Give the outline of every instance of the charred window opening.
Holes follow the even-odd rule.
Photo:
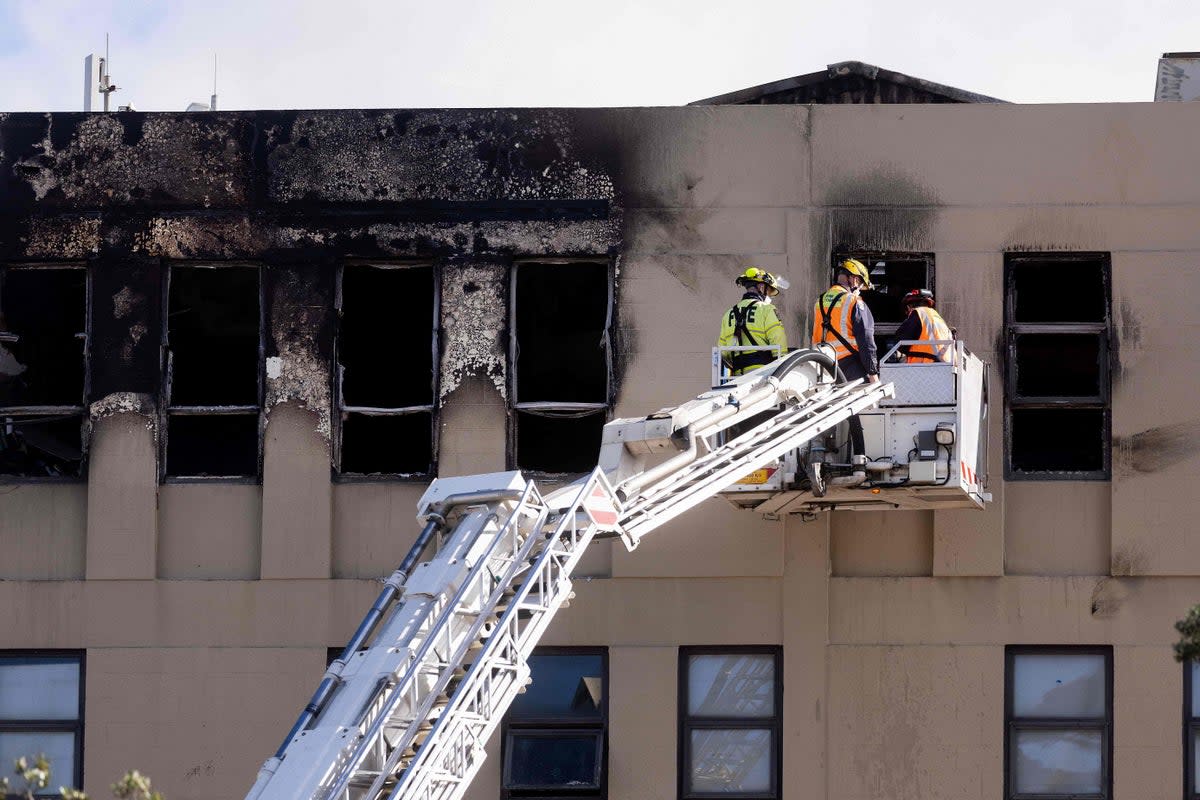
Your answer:
[[[434,268],[427,264],[348,264],[341,269],[338,294],[337,395],[340,421],[336,459],[341,476],[425,478],[434,472],[434,400],[436,388],[438,343],[438,292]]]
[[[54,477],[76,478],[82,474],[84,447],[83,439],[86,391],[88,275],[83,265],[13,265],[0,267],[0,475],[25,478]]]
[[[905,318],[906,312],[902,302],[904,295],[914,289],[927,289],[934,291],[934,258],[932,254],[910,253],[893,253],[874,251],[847,251],[834,254],[834,266],[848,258],[857,259],[865,265],[870,272],[873,289],[862,293],[863,300],[871,311],[875,321],[877,349],[881,357],[886,352],[885,347]]]
[[[1008,453],[1007,474],[1008,479],[1108,479],[1110,470],[1109,344],[1110,330],[1110,261],[1107,254],[1010,254],[1006,259],[1006,336],[1008,352],[1006,377]],[[1047,290],[1066,281],[1073,288],[1069,294]]]
[[[196,479],[257,477],[261,461],[262,331],[261,274],[257,265],[172,266],[169,272],[166,304],[164,392],[166,411],[164,477]]]
[[[613,282],[607,261],[523,261],[514,266],[510,299],[510,347],[513,461],[518,468],[550,473],[576,473],[594,468],[599,451],[601,431],[608,417],[612,358],[609,345]]]

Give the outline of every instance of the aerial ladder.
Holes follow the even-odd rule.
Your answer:
[[[546,494],[518,471],[435,479],[417,505],[421,532],[399,567],[385,580],[382,591],[275,753],[263,766],[246,800],[460,800],[485,757],[485,745],[512,701],[531,679],[527,661],[557,611],[572,599],[571,574],[592,539],[619,537],[630,551],[649,532],[770,464],[783,465],[806,447],[895,395],[893,384],[840,381],[831,350],[794,351],[746,375],[723,380],[691,401],[640,418],[612,420],[604,429],[598,467],[583,479]],[[808,469],[793,472],[793,484],[726,495],[738,505],[750,509],[776,494],[803,491]],[[437,554],[418,563],[431,544]],[[804,504],[800,493],[787,502]]]

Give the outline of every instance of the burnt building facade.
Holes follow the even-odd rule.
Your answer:
[[[793,342],[803,342],[835,256],[867,258],[882,278],[876,307],[883,326],[899,323],[896,293],[923,283],[970,348],[992,363],[990,505],[985,511],[874,512],[766,519],[711,501],[657,533],[633,554],[603,541],[589,551],[573,604],[552,627],[542,668],[590,677],[591,712],[512,717],[470,795],[516,797],[553,791],[514,761],[521,730],[585,729],[598,754],[579,796],[667,797],[717,791],[733,796],[854,798],[999,797],[1035,793],[1172,798],[1194,783],[1190,672],[1171,661],[1172,624],[1200,593],[1200,552],[1190,543],[1197,502],[1186,486],[1199,466],[1190,287],[1200,247],[1199,107],[1194,104],[1053,106],[962,104],[820,106],[764,103],[653,109],[0,114],[0,609],[0,671],[31,691],[0,694],[0,755],[34,743],[94,794],[131,766],[150,773],[171,800],[241,796],[315,685],[331,649],[340,646],[415,537],[414,504],[431,477],[522,468],[555,483],[592,465],[603,421],[676,404],[708,386],[709,348],[743,267],[753,263],[792,280],[778,305]],[[775,699],[736,724],[694,699],[720,670],[743,670]],[[742,730],[748,770],[736,780],[707,772],[693,745],[697,731]],[[1042,678],[1063,674],[1082,694],[1055,704]]]

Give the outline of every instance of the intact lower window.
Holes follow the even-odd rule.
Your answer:
[[[713,797],[774,798],[780,797],[781,749],[782,652],[778,647],[716,648],[680,648],[680,689],[679,794],[681,798]]]
[[[902,301],[905,294],[914,289],[925,289],[934,290],[934,254],[872,251],[845,251],[834,253],[833,266],[848,258],[857,259],[868,268],[874,288],[861,294],[863,300],[871,311],[875,322],[876,341],[879,358],[884,357],[886,345],[893,337],[907,313]]]
[[[1194,800],[1200,797],[1200,662],[1191,661],[1184,664],[1184,739],[1185,769],[1184,784],[1186,788],[1185,796]]]
[[[83,654],[78,652],[50,651],[0,651],[0,762],[7,775],[15,759],[22,757],[32,758],[44,753],[51,765],[51,780],[38,796],[58,796],[58,786],[82,786],[83,682]]]
[[[88,281],[86,267],[76,264],[0,266],[0,475],[28,478],[75,478],[81,476],[83,460],[83,430],[86,386]]]
[[[524,693],[517,696],[505,719],[503,741],[503,795],[507,798],[530,797],[601,798],[606,796],[607,657],[605,650],[585,648],[558,649],[548,648],[537,651],[529,660],[532,681]]]
[[[1007,355],[1006,383],[1008,454],[1006,469],[1008,479],[1107,479],[1110,474],[1110,262],[1107,254],[1060,253],[1056,254],[1007,254],[1006,259],[1006,299],[1005,308]]]
[[[611,352],[609,344],[612,297],[612,276],[608,261],[566,260],[562,261],[522,261],[514,265],[510,299],[510,352],[512,460],[517,468],[549,473],[577,473],[591,470],[597,463],[602,430],[610,407]]]
[[[1069,797],[1102,799],[1111,797],[1112,729],[1112,652],[1110,647],[1083,647],[1061,648],[1012,646],[1006,649],[1006,797],[1015,800],[1034,800]]]
[[[261,461],[262,356],[261,275],[257,265],[171,265],[168,276],[167,319],[164,328],[166,358],[164,396],[166,421],[164,475],[171,478],[212,479],[258,477]]]
[[[338,295],[337,384],[336,398],[341,422],[335,457],[340,476],[423,478],[434,473],[434,414],[437,376],[438,338],[438,291],[434,268],[427,264],[370,264],[348,264],[341,269]]]

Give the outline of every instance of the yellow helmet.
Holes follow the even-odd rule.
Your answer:
[[[863,288],[869,289],[873,288],[867,267],[857,259],[848,258],[839,261],[837,266],[836,271],[844,271],[861,279],[863,283]]]
[[[738,285],[751,286],[760,283],[766,284],[768,296],[777,296],[780,291],[789,288],[789,282],[784,278],[757,267],[749,267],[734,280]]]

